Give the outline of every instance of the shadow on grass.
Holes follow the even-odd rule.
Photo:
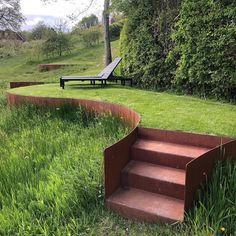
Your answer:
[[[106,85],[99,84],[91,85],[91,84],[87,82],[88,83],[84,82],[87,84],[71,84],[66,86],[65,88],[69,89],[70,90],[90,90],[107,89],[121,89],[119,88],[126,89],[130,89],[130,87],[124,86],[119,85],[121,84],[111,83],[110,83]]]

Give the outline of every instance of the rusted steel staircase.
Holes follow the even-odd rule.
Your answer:
[[[190,163],[205,155],[218,146],[232,140],[228,138],[211,136],[161,130],[142,128],[138,128],[135,135],[135,140],[130,146],[130,155],[126,163],[120,172],[120,183],[114,191],[109,192],[109,181],[107,182],[106,187],[109,193],[106,194],[106,206],[110,209],[127,218],[143,221],[172,223],[178,221],[183,221],[185,211],[191,204],[193,200],[191,194],[187,196],[188,192],[192,187],[194,180],[190,179],[190,184],[187,180],[188,163]],[[204,167],[199,169],[198,173],[195,177],[198,181],[207,174]],[[209,168],[213,163],[208,159],[205,168]],[[112,165],[109,165],[109,169],[113,169]],[[111,159],[112,154],[108,150]],[[117,155],[114,151],[113,157]]]
[[[182,132],[138,127],[140,120],[139,114],[127,107],[112,103],[80,99],[71,99],[46,97],[24,96],[15,94],[7,93],[8,103],[12,106],[18,106],[27,102],[38,105],[54,106],[55,107],[66,104],[83,107],[89,111],[94,111],[98,114],[108,113],[114,116],[121,117],[125,121],[131,124],[133,130],[125,137],[110,147],[106,148],[104,152],[104,157],[105,201],[108,208],[127,218],[151,222],[167,222],[169,223],[183,220],[185,211],[192,206],[196,192],[200,185],[210,178],[216,160],[222,160],[236,158],[236,139],[232,138],[197,134]]]

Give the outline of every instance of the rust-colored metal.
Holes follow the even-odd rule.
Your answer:
[[[137,128],[134,128],[131,133],[121,140],[115,144],[110,147],[105,149],[104,154],[104,159],[105,181],[105,198],[107,198],[118,189],[121,185],[121,172],[128,163],[130,160],[131,155],[130,154],[131,151],[130,148],[136,140],[137,138]]]
[[[41,85],[46,83],[43,82],[10,82],[10,86],[11,90],[13,88],[23,87],[37,85]]]
[[[21,105],[25,103],[31,103],[37,105],[42,105],[54,107],[59,106],[66,104],[72,104],[70,105],[80,106],[88,110],[88,111],[92,111],[98,113],[98,114],[107,113],[120,118],[131,125],[133,129],[134,128],[137,127],[140,121],[140,116],[136,112],[129,108],[124,106],[112,103],[82,99],[59,98],[47,97],[26,96],[15,94],[8,92],[7,97],[9,105],[13,106],[17,106]]]
[[[209,148],[214,148],[217,146],[230,141],[234,140],[234,138],[232,138],[224,136],[217,136],[201,134],[197,134],[188,132],[173,131],[160,129],[144,128],[139,128],[139,137],[146,139],[156,140],[160,140],[165,142],[182,144],[185,145],[199,146]]]
[[[170,143],[174,143],[184,145],[197,146],[201,147],[208,148],[201,156],[197,156],[188,162],[185,167],[186,171],[185,194],[185,210],[189,209],[193,203],[197,189],[205,182],[210,178],[213,171],[216,160],[222,160],[236,158],[236,139],[234,138],[222,136],[217,136],[201,134],[197,134],[185,132],[163,130],[159,129],[138,128],[138,134],[139,138],[147,139],[152,140],[159,140]],[[169,160],[166,157],[165,160],[171,162],[170,165],[175,165],[175,159],[173,158]],[[185,159],[179,157],[177,159],[179,164]],[[169,165],[166,162],[165,165]]]
[[[204,182],[210,178],[216,160],[223,160],[236,158],[236,139],[232,138],[175,131],[145,128],[139,128],[140,118],[139,114],[131,109],[124,106],[106,102],[81,99],[60,98],[25,96],[14,94],[7,92],[8,103],[13,106],[18,106],[24,103],[32,103],[37,105],[54,106],[60,106],[64,104],[69,104],[82,107],[88,110],[99,114],[106,113],[119,117],[132,126],[132,131],[125,137],[113,145],[105,149],[104,154],[105,188],[105,197],[107,206],[127,217],[136,218],[137,214],[142,218],[139,219],[154,221],[158,220],[165,221],[177,219],[181,221],[184,214],[183,209],[187,210],[193,203],[196,191]],[[154,174],[152,179],[144,174],[142,171],[155,168],[149,165],[136,168],[134,173],[128,178],[123,177],[123,182],[134,185],[134,189],[121,189],[122,183],[122,172],[133,157],[137,161],[144,161],[158,165],[169,166],[173,168],[181,168],[185,170],[175,170],[174,173],[182,178],[178,171],[186,171],[185,182],[184,186],[171,180],[162,179],[162,176]],[[148,210],[152,203],[149,199],[161,208],[163,203],[169,214],[176,206],[180,207],[175,211],[176,217],[170,218],[172,213],[166,217],[161,217]],[[168,191],[164,193],[176,197],[165,203],[166,198],[159,194],[160,200],[154,198],[158,195],[153,195],[156,190],[154,183],[158,182],[158,187],[163,187],[163,189],[157,190],[163,193],[164,182],[169,182],[170,186]],[[138,178],[142,189],[150,191],[145,193],[140,190],[135,190]],[[159,170],[167,172],[173,175],[173,170],[159,167]],[[179,192],[175,195],[171,195],[176,189],[175,185],[181,185]],[[146,183],[152,183],[153,186],[146,187]],[[182,160],[183,167],[179,164]],[[136,196],[137,192],[142,195]],[[136,159],[143,157],[147,159]],[[137,204],[141,204],[140,206],[136,207]],[[154,162],[158,159],[158,163]],[[114,194],[118,191],[118,195]],[[184,158],[186,159],[183,163]]]
[[[112,103],[105,102],[80,99],[56,98],[42,97],[24,96],[15,94],[7,93],[8,103],[13,106],[18,106],[24,103],[32,103],[36,105],[57,106],[63,105],[65,103],[83,107],[89,111],[92,111],[100,114],[103,113],[110,113],[111,115],[119,117],[123,120],[131,125],[133,129],[131,133],[115,144],[110,147],[106,148],[104,152],[104,159],[105,181],[105,196],[107,197],[115,191],[120,184],[120,173],[123,168],[129,160],[130,156],[130,148],[136,140],[137,136],[137,127],[140,121],[140,117],[138,113],[127,107],[120,105]]]
[[[73,64],[39,64],[38,67],[39,71],[49,71],[56,70],[62,67],[71,66],[75,65]]]
[[[185,199],[185,210],[189,209],[192,205],[195,198],[196,192],[202,184],[209,180],[212,174],[216,160],[220,160],[224,161],[228,159],[236,159],[236,140],[231,138],[228,138],[232,140],[231,141],[223,143],[197,158],[188,163],[186,168]]]

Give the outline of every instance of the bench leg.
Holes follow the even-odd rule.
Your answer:
[[[60,88],[61,86],[63,90],[65,86],[65,81],[61,79],[63,78],[60,78],[60,79]]]
[[[103,80],[101,80],[101,84],[103,85]]]
[[[90,82],[91,86],[93,82],[92,81],[91,79]]]

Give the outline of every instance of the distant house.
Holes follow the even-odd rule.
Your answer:
[[[13,30],[6,29],[8,30],[0,30],[0,40],[11,40],[24,42],[26,41],[25,39],[20,33],[12,31]]]

